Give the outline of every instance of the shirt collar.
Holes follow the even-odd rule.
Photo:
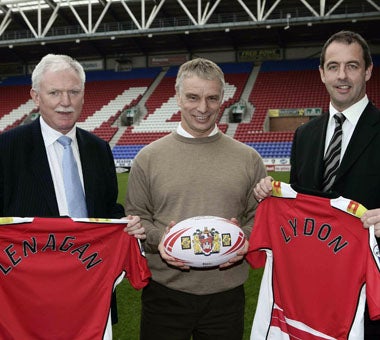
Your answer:
[[[41,130],[43,136],[44,142],[46,146],[52,145],[61,135],[63,134],[58,131],[52,128],[46,123],[42,117],[43,116],[40,116],[40,120]],[[65,135],[69,137],[74,141],[76,140],[76,126],[75,126]]]
[[[177,129],[177,133],[180,135],[184,137],[191,138],[196,138],[193,136],[189,133],[183,128],[181,123],[179,123]],[[219,129],[218,128],[216,123],[214,128],[208,136],[209,137],[214,135],[217,134]]]
[[[369,101],[368,97],[366,94],[362,99],[357,102],[342,112],[348,121],[355,127],[360,117],[363,112]],[[334,115],[334,114],[338,112],[332,105],[330,101],[329,111],[330,113],[330,118],[331,120]]]

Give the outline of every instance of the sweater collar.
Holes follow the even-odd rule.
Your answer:
[[[183,128],[181,123],[179,123],[177,128],[176,132],[180,135],[187,138],[196,138],[193,136],[189,133]],[[214,128],[208,136],[209,137],[216,135],[219,130],[216,123]]]

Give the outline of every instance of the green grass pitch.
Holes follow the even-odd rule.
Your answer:
[[[134,290],[129,284],[127,280],[124,280],[117,288],[117,294],[119,323],[113,326],[113,338],[116,340],[139,340],[140,307],[141,306],[140,297],[141,291]],[[246,298],[245,323],[244,340],[248,340],[249,338],[253,317],[257,301],[258,292],[262,273],[262,269],[258,270],[250,270],[249,278],[245,284]],[[118,202],[124,205],[126,191],[128,179],[128,173],[118,174],[119,195]],[[277,180],[288,182],[289,178],[289,173],[285,172],[269,173]]]

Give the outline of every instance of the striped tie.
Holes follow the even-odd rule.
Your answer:
[[[342,137],[342,125],[346,118],[342,113],[338,112],[333,117],[335,120],[335,129],[329,145],[324,158],[324,165],[323,190],[325,192],[330,190],[333,184],[339,167]]]

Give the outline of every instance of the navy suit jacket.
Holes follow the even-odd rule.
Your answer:
[[[40,126],[40,122],[38,118],[32,123],[15,128],[0,134],[0,216],[41,217],[59,217],[59,212],[54,187]],[[107,142],[78,127],[76,132],[82,167],[86,200],[89,217],[106,218],[120,218],[124,216],[124,209],[121,205],[116,203],[118,192],[117,181],[114,162],[111,150]]]
[[[380,111],[370,102],[366,107],[357,124],[342,160],[332,190],[338,194],[356,201],[362,204],[368,209],[380,208]],[[301,126],[296,130],[292,146],[290,183],[295,184],[304,188],[320,191],[322,188],[323,166],[323,159],[327,124],[329,115],[324,113],[321,117],[316,118]]]

